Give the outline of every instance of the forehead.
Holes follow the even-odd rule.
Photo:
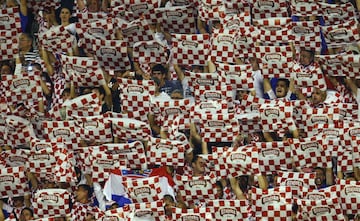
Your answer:
[[[277,83],[277,85],[284,86],[286,86],[286,82],[282,80],[279,80]]]
[[[307,51],[301,51],[300,55],[304,57],[311,57],[311,53]]]
[[[62,7],[61,12],[66,12],[70,13],[70,10],[67,8],[63,8]]]

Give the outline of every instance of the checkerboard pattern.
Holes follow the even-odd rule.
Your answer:
[[[315,174],[313,173],[294,172],[290,172],[278,171],[278,176],[276,182],[276,186],[290,186],[292,190],[293,196],[297,196],[298,197],[302,196],[301,192],[300,191],[300,187],[305,187],[309,189],[316,189],[315,180]]]
[[[348,69],[347,76],[348,77],[353,78],[351,77],[359,78],[359,74],[358,74],[360,70],[359,63],[360,65],[360,56],[358,55],[350,54],[346,54],[348,55],[345,55],[340,58],[342,62],[342,63],[346,68],[347,71]]]
[[[193,7],[189,5],[185,5],[187,6],[181,6],[165,8],[156,8],[155,10],[156,16],[159,20],[157,22],[162,24],[162,30],[165,32],[169,33],[188,34],[195,34],[196,32],[195,12]]]
[[[23,166],[19,167],[5,167],[0,169],[0,178],[1,176],[0,184],[1,182],[0,189],[0,198],[4,198],[22,196],[29,191],[29,188],[27,182],[26,172],[25,168]]]
[[[346,3],[338,5],[336,4],[325,4],[320,3],[321,10],[323,11],[323,15],[322,16],[326,25],[335,25],[351,20],[356,19],[356,15],[354,6],[350,2],[346,2]]]
[[[273,101],[269,104],[261,104],[259,107],[260,118],[262,127],[264,132],[272,132],[282,130],[290,131],[294,130],[295,126],[292,115],[293,111],[293,107],[292,107],[290,102],[274,101]]]
[[[247,134],[250,138],[252,135],[250,134],[254,134],[261,132],[262,128],[261,124],[260,115],[259,113],[252,113],[254,114],[248,113],[239,113],[241,114],[237,114],[236,117],[239,122],[240,128],[240,132],[243,134]],[[261,137],[256,136],[254,138],[258,139]],[[253,140],[256,141],[260,141],[258,140]]]
[[[130,118],[148,123],[147,113],[144,111],[138,111],[122,113],[111,112],[109,111],[105,113],[102,115],[106,118]]]
[[[0,48],[0,60],[7,60],[15,58],[15,57],[18,53],[18,34],[16,31],[3,29],[0,32],[0,39],[1,43]]]
[[[292,74],[293,77],[295,82],[295,85],[299,87],[306,87],[304,88],[314,87],[318,88],[322,90],[326,90],[327,87],[324,75],[318,63],[314,63],[314,67],[310,69],[305,69],[301,67],[302,66],[297,63],[295,63],[293,67]]]
[[[320,53],[322,45],[321,47],[322,42],[320,30],[320,25],[319,21],[302,21],[300,22],[292,22],[289,26],[288,28],[290,32],[289,34],[290,36],[290,41],[292,41],[295,46],[300,47],[306,48]]]
[[[185,209],[174,207],[172,207],[172,213],[171,220],[195,220],[206,221],[210,221],[214,220],[211,213],[210,208],[206,207],[207,208],[202,207],[191,209]]]
[[[61,55],[61,62],[64,68],[62,70],[68,80],[73,82],[75,87],[98,87],[106,84],[104,77],[103,72],[98,61],[88,57],[76,57]]]
[[[43,98],[42,89],[40,85],[40,75],[39,71],[34,73],[23,73],[20,75],[2,75],[1,80],[2,78],[2,84],[6,90],[5,93],[7,99],[7,103],[15,106],[19,103],[23,103],[27,104],[29,102],[33,102],[38,103],[39,100]]]
[[[102,108],[100,104],[94,104],[86,106],[77,108],[78,109],[70,109],[69,107],[65,107],[66,109],[66,119],[68,120],[72,120],[76,118],[77,117],[95,117],[100,115],[102,110],[101,110]]]
[[[146,113],[145,116],[150,110],[152,106],[151,101],[150,95],[148,94],[121,94],[121,106],[123,111],[132,112],[138,112],[142,113],[142,112]],[[133,89],[136,87],[142,87],[140,86],[135,86]]]
[[[299,206],[299,211],[297,215],[298,220],[314,220],[312,219],[321,220],[345,220],[341,207],[339,198],[330,198],[332,199],[315,200],[311,200],[295,199],[295,201]]]
[[[260,59],[259,67],[263,70],[263,75],[270,77],[283,77],[288,78],[291,76],[287,73],[291,73],[292,68],[293,54],[291,46],[287,45],[288,46],[258,46],[254,47],[253,56],[251,56]]]
[[[311,133],[315,128],[315,125],[331,124],[335,124],[343,119],[339,107],[337,107],[331,106],[333,107],[315,108],[306,108],[302,110],[302,123],[307,133]]]
[[[191,122],[198,123],[202,117],[202,116],[207,115],[205,116],[216,115],[224,115],[229,113],[229,105],[227,101],[221,100],[211,100],[209,101],[196,101],[194,105],[191,108],[190,116]]]
[[[194,204],[196,202],[204,202],[208,199],[216,199],[217,190],[216,187],[216,178],[215,174],[211,174],[207,176],[197,177],[188,176],[184,175],[178,175],[177,173],[174,180],[177,186],[179,192],[183,198],[184,201],[190,205]]]
[[[75,160],[75,156],[73,151],[69,150],[66,148],[60,148],[53,151],[55,151],[56,159],[55,174],[54,178],[56,182],[63,182],[70,183],[70,182],[74,183],[77,181],[76,179],[75,164],[76,164]]]
[[[240,27],[236,41],[236,44],[237,54],[234,55],[237,57],[244,58],[253,57],[253,48],[254,48],[259,37],[259,32],[258,28],[253,26],[248,26],[250,27]]]
[[[288,11],[288,2],[285,0],[276,0],[272,1],[254,1],[252,9],[252,18],[256,20],[258,19],[262,19],[272,17],[289,17]]]
[[[149,0],[151,1],[145,0],[125,0],[121,3],[124,4],[127,9],[133,13],[135,18],[139,18],[143,16],[150,24],[153,24],[157,22],[157,18],[156,16],[155,9],[160,7],[160,3],[156,0]]]
[[[127,209],[128,205],[123,206],[125,207],[121,207],[114,209],[110,210],[106,210],[104,213],[104,217],[103,215],[102,219],[107,220],[107,219],[111,220],[112,219],[123,220],[127,217],[127,213],[123,210]]]
[[[165,165],[169,166],[180,167],[184,166],[185,160],[185,150],[186,150],[183,142],[174,140],[163,139],[150,137],[149,139],[147,155],[149,164],[160,165]]]
[[[12,7],[10,8],[2,8],[0,11],[0,30],[8,30],[15,31],[16,33],[20,33],[22,32],[21,25],[20,16],[20,12],[19,7]],[[18,37],[18,35],[17,34],[14,36]]]
[[[320,5],[316,3],[318,2],[313,1],[309,1],[305,0],[307,1],[291,1],[290,6],[291,12],[292,10],[292,15],[297,16],[317,16],[323,14],[321,10]]]
[[[119,89],[121,94],[128,94],[126,95],[139,94],[150,95],[154,96],[155,94],[155,82],[151,80],[137,80],[122,78],[118,78],[117,80],[119,83]]]
[[[290,35],[291,37],[291,34],[289,29],[286,25],[285,27],[279,27],[275,29],[276,28],[273,29],[265,27],[258,27],[260,32],[259,35],[259,42],[264,45],[274,45],[289,44],[289,43],[291,40]]]
[[[39,34],[39,40],[40,38],[39,45],[43,46],[46,50],[47,50],[54,53],[65,53],[71,52],[72,46],[76,39],[74,35],[70,34],[65,28],[65,27],[60,25],[60,26],[53,27],[50,29]]]
[[[99,61],[100,65],[100,67],[107,71],[113,70],[114,71],[121,71],[130,70],[131,66],[129,58],[127,52],[127,44],[125,41],[119,40],[110,40],[98,39],[94,39],[92,42],[94,53],[95,51],[95,56],[98,61]]]
[[[199,15],[198,16],[200,20],[208,22],[208,21],[215,20],[219,20],[220,16],[220,15],[223,11],[222,4],[222,2],[217,0],[213,0],[209,1],[208,0],[204,1],[200,1],[200,3],[198,7],[198,11]]]
[[[119,154],[113,154],[101,152],[93,151],[90,152],[89,161],[90,163],[88,171],[91,171],[92,181],[95,182],[102,182],[106,181],[109,177],[112,170],[118,170],[127,169],[127,161]]]
[[[206,65],[208,58],[209,51],[210,47],[210,34],[172,34],[172,45],[171,52],[173,59],[173,63],[181,65]]]
[[[134,13],[130,11],[128,11],[125,5],[121,4],[122,5],[118,5],[112,8],[109,13],[111,17],[115,19],[114,23],[119,27],[122,27],[123,24],[131,21],[136,20]]]
[[[135,42],[146,41],[154,40],[154,34],[152,30],[150,28],[150,24],[144,19],[138,19],[126,24],[125,24],[123,28],[122,29],[122,34],[125,42],[126,41],[128,45],[128,47],[133,47],[133,46]]]
[[[250,94],[248,94],[244,96],[240,103],[240,104],[239,108],[243,111],[247,113],[258,112],[259,112],[259,108],[261,104],[265,104],[266,100],[261,98],[255,97],[257,96],[253,96]]]
[[[188,85],[191,91],[194,92],[194,88],[196,85],[203,86],[207,85],[212,86],[219,86],[224,84],[222,83],[226,83],[226,78],[220,74],[218,73],[198,73],[189,71],[185,71],[184,74],[188,79],[189,77],[188,84]]]
[[[251,17],[250,10],[240,11],[238,13],[234,14],[231,13],[226,15],[227,11],[236,10],[232,8],[233,9],[227,9],[226,8],[225,13],[220,13],[220,21],[223,26],[223,28],[228,29],[237,29],[246,26],[246,27],[250,27],[251,25]],[[242,3],[241,1],[240,4]]]
[[[84,24],[86,24],[95,23],[99,21],[106,20],[108,17],[106,13],[102,13],[90,12],[89,11],[85,13],[77,13],[76,16],[79,20],[79,23]]]
[[[113,140],[111,128],[111,123],[106,119],[103,116],[99,115],[101,116],[87,117],[74,117],[76,124],[79,128],[79,137],[84,140],[87,141],[96,141],[100,143],[111,143]]]
[[[316,58],[318,58],[318,61],[321,66],[322,69],[330,76],[338,77],[339,76],[349,76],[350,73],[349,72],[345,65],[343,64],[343,60],[341,57],[346,54],[338,55],[340,54],[337,54],[333,55],[316,55]]]
[[[145,203],[152,202],[160,200],[160,197],[161,189],[159,181],[159,177],[155,176],[155,177],[144,178],[140,179],[128,179],[124,180],[123,184],[126,192],[134,204],[135,203]]]
[[[253,144],[249,144],[249,145],[238,147],[230,148],[219,157],[225,157],[224,161],[225,163],[225,167],[228,174],[228,178],[232,177],[236,177],[247,174],[247,175],[254,174],[260,174],[259,160],[257,147]]]
[[[64,189],[44,189],[42,190],[38,190],[35,194],[33,198],[34,217],[37,218],[42,218],[50,216],[64,216],[70,213],[70,199],[71,193]]]
[[[194,96],[196,100],[206,101],[207,100],[223,100],[232,101],[233,95],[232,90],[232,86],[230,85],[221,84],[217,86],[203,85],[195,85],[194,88]]]
[[[96,93],[93,92],[91,93],[80,96],[77,97],[73,99],[65,101],[62,105],[65,107],[67,107],[73,109],[80,109],[84,107],[89,106],[96,105],[100,103],[99,99],[96,94]]]
[[[255,143],[258,149],[258,156],[260,171],[263,174],[273,174],[279,171],[292,171],[292,153],[291,148],[289,143],[281,141],[282,142],[259,142]]]
[[[134,62],[137,62],[142,64],[145,63],[159,63],[164,64],[167,62],[168,58],[167,51],[167,47],[161,44],[155,40],[150,40],[152,41],[145,41],[135,42],[133,46],[133,56]]]
[[[115,40],[116,39],[116,35],[114,29],[115,28],[113,20],[110,18],[106,18],[99,14],[96,15],[96,16],[87,15],[92,17],[93,18],[87,18],[87,17],[86,13],[81,13],[81,16],[79,17],[79,21],[76,25],[76,30],[78,34],[80,39],[84,38],[87,34],[97,39],[111,40]]]
[[[166,220],[165,217],[164,205],[163,201],[159,200],[161,201],[148,202],[140,203],[134,203],[125,205],[123,210],[127,219],[134,219],[132,218],[139,219],[150,219],[158,221],[162,220]]]
[[[247,64],[243,65],[233,65],[222,63],[216,63],[219,72],[226,78],[226,83],[232,85],[232,88],[236,89],[247,90],[252,90],[254,87],[252,75],[251,70],[251,65]]]
[[[0,155],[0,165],[2,165],[4,167],[16,167],[25,166],[28,160],[28,158],[25,151],[21,149],[10,149],[12,150],[3,151]]]
[[[353,146],[353,161],[354,167],[360,167],[360,150],[359,146],[360,142],[357,142],[357,146]]]
[[[77,202],[75,202],[72,208],[71,213],[71,219],[73,220],[82,221],[86,221],[86,219],[85,219],[88,214],[92,214],[95,218],[95,219],[99,219],[104,216],[104,212],[100,210],[97,206],[92,206],[89,204],[84,204]]]
[[[5,123],[4,140],[6,144],[11,146],[14,148],[18,146],[25,145],[26,147],[33,137],[35,137],[35,133],[29,121],[23,118],[14,116],[12,115],[7,115],[5,118]]]
[[[355,43],[359,42],[360,38],[359,35],[359,31],[357,27],[357,23],[356,20],[350,20],[345,22],[338,25],[326,26],[322,26],[321,29],[328,47],[336,46],[338,44],[351,43]]]
[[[113,134],[114,137],[117,137],[122,140],[129,140],[133,139],[138,140],[144,140],[142,141],[148,140],[148,136],[152,135],[151,134],[151,131],[150,126],[146,123],[132,119],[122,118],[113,118],[109,119],[112,124]]]
[[[331,124],[327,124],[315,125],[314,132],[312,136],[321,136],[323,140],[323,144],[327,153],[328,151],[330,155],[334,157],[338,156],[339,151],[341,152],[345,146],[342,146],[344,137],[345,130],[344,125],[342,122],[338,122],[340,123]]]
[[[344,148],[344,150],[340,152],[339,150],[339,154],[337,160],[337,171],[346,172],[355,170],[354,169],[354,161],[353,152],[353,148],[349,147],[351,148]]]
[[[340,203],[343,210],[345,214],[356,214],[358,213],[358,209],[360,205],[360,200],[359,196],[360,194],[358,190],[359,190],[360,186],[360,182],[356,181],[343,180],[339,180],[338,184],[337,184],[339,192],[340,192]]]
[[[344,121],[344,125],[343,127],[345,130],[344,135],[343,133],[342,144],[344,146],[351,146],[355,147],[358,144],[357,141],[359,139],[360,135],[360,124],[357,122],[350,122]],[[356,143],[353,143],[354,142]]]
[[[319,189],[309,189],[305,187],[301,187],[300,189],[303,194],[303,197],[301,197],[302,199],[315,201],[316,200],[320,200],[325,199],[334,198],[338,197],[338,185],[334,185],[325,188]]]
[[[291,187],[287,186],[279,186],[281,187],[276,187],[272,189],[264,190],[254,187],[251,188],[251,202],[254,202],[250,206],[253,213],[253,217],[260,217],[264,218],[268,220],[288,220],[290,219],[285,217],[291,217],[292,211],[292,196]]]
[[[119,154],[121,158],[126,159],[128,163],[128,167],[132,169],[147,169],[147,161],[143,144],[139,141],[136,141],[131,143],[117,144],[104,144],[100,146],[100,149],[105,152],[111,154]]]
[[[44,139],[48,139],[51,140],[59,138],[62,138],[64,142],[69,149],[70,150],[75,150],[77,149],[79,145],[78,138],[78,131],[76,126],[75,121],[45,121],[43,122],[44,134]]]
[[[278,29],[281,27],[286,27],[292,22],[291,18],[287,17],[273,17],[269,18],[259,19],[253,22],[254,26],[261,27],[272,30],[273,29]]]
[[[293,139],[291,144],[294,162],[294,166],[301,168],[314,168],[318,167],[325,168],[331,168],[332,166],[331,156],[327,153],[323,145],[322,141],[323,141],[322,137],[316,136],[314,137],[309,137],[297,139]]]
[[[159,111],[160,125],[165,129],[172,126],[173,122],[174,122],[175,118],[178,118],[177,127],[179,129],[189,129],[190,125],[190,110],[192,105],[192,100],[187,98],[179,100],[163,101],[157,101],[154,108],[155,108]]]
[[[200,128],[200,132],[199,133],[202,138],[204,142],[232,142],[234,139],[239,133],[239,123],[237,119],[235,119],[233,114],[225,114],[221,115],[219,114],[215,116],[210,114],[208,115],[202,116],[199,123]]]
[[[224,200],[220,199],[218,200],[208,200],[207,203],[207,208],[211,208],[210,209],[211,214],[212,212],[213,220],[218,221],[243,220],[247,219],[248,213],[248,208],[247,210],[248,202],[245,200]]]
[[[237,31],[235,30],[224,29],[220,29],[218,30],[214,30],[211,37],[211,45],[209,55],[209,59],[215,63],[216,62],[229,63],[235,63],[235,51],[236,45],[235,41],[237,36]]]

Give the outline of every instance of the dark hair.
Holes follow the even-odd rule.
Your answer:
[[[29,211],[32,217],[34,216],[34,213],[32,209],[28,207],[24,207],[21,211],[21,215],[22,213],[22,212],[26,210]]]
[[[201,158],[200,154],[195,154],[193,157],[193,158],[191,162],[191,164],[196,162],[199,158]]]
[[[167,69],[161,64],[155,64],[157,65],[153,66],[151,70],[152,72],[159,71],[163,74],[166,74],[167,73]]]
[[[278,82],[281,81],[285,82],[287,87],[291,86],[290,85],[290,81],[288,79],[284,78],[280,78],[279,77]]]
[[[81,188],[88,192],[88,198],[91,198],[93,193],[91,188],[90,185],[86,184],[81,184],[77,186],[79,187],[77,188]]]

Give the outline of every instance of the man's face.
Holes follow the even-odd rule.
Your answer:
[[[288,87],[285,81],[278,81],[276,86],[276,90],[275,93],[277,98],[281,98],[285,97],[288,91]]]
[[[6,65],[4,65],[1,67],[0,74],[3,75],[10,75],[11,74],[11,70],[10,66]]]
[[[98,12],[100,9],[100,4],[98,0],[88,0],[88,10],[91,12]]]
[[[88,198],[88,194],[86,190],[84,188],[80,187],[76,190],[75,195],[76,195],[76,199],[77,201],[81,201]]]
[[[315,181],[316,185],[322,185],[325,180],[325,175],[323,171],[324,170],[319,169],[315,169]]]
[[[196,161],[192,163],[192,167],[193,167],[194,174],[204,174],[205,172],[205,163],[204,161],[200,156]]]
[[[19,50],[21,51],[25,51],[29,48],[31,48],[31,44],[32,44],[31,40],[29,38],[28,39],[26,35],[21,34],[19,38]]]
[[[316,105],[322,103],[324,100],[324,93],[326,93],[320,90],[321,89],[316,88],[312,94],[312,101],[314,105]]]
[[[307,66],[311,64],[313,60],[312,54],[310,52],[306,51],[301,51],[300,56],[300,61],[299,61],[301,65]]]

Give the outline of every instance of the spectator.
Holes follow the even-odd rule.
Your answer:
[[[34,219],[34,215],[33,210],[27,207],[25,207],[21,212],[20,218],[19,221],[32,221],[30,220]]]

